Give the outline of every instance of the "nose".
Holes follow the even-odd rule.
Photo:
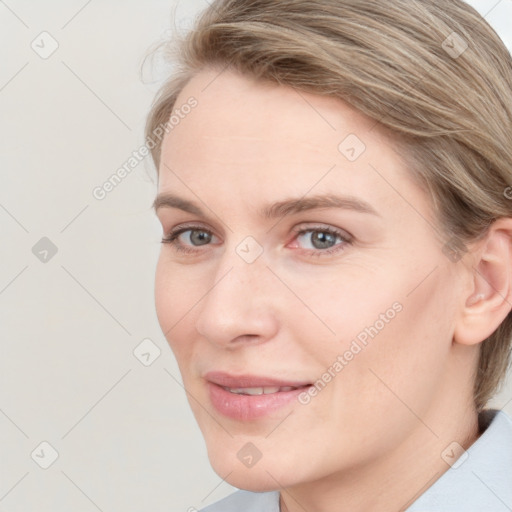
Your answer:
[[[277,305],[279,296],[275,277],[267,267],[265,258],[261,256],[255,261],[248,263],[233,249],[227,249],[210,279],[206,280],[205,295],[198,305],[196,324],[196,331],[212,343],[223,347],[232,349],[248,343],[255,344],[263,343],[273,338],[278,331]]]

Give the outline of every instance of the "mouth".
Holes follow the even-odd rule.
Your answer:
[[[248,375],[236,376],[221,372],[210,372],[205,375],[211,403],[216,410],[223,415],[238,421],[249,421],[268,416],[282,413],[290,404],[297,403],[296,397],[313,384],[302,381],[282,381],[267,377]]]

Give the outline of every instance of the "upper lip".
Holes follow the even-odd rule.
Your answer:
[[[210,371],[203,376],[208,381],[223,387],[232,388],[243,388],[266,387],[302,387],[310,384],[310,382],[305,381],[283,380],[277,379],[270,377],[246,374],[242,375],[235,375],[218,371]]]

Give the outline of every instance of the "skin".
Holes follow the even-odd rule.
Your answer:
[[[165,236],[178,227],[194,225],[197,231],[181,233],[178,242],[195,253],[182,253],[172,244],[163,244],[156,272],[155,298],[159,323],[177,359],[190,404],[205,439],[211,464],[216,472],[234,486],[255,491],[281,489],[281,508],[290,511],[394,511],[404,509],[450,467],[440,455],[454,440],[467,449],[478,437],[477,416],[472,400],[473,372],[478,362],[478,345],[507,314],[505,305],[484,329],[476,309],[491,288],[485,279],[475,283],[472,266],[490,245],[481,245],[457,262],[445,256],[432,209],[425,192],[410,179],[406,166],[390,139],[370,120],[341,101],[255,81],[228,70],[203,69],[186,85],[175,105],[180,106],[192,95],[199,104],[163,139],[158,194],[172,193],[197,204],[206,214],[206,218],[164,205],[156,210]],[[212,370],[314,382],[346,351],[358,333],[375,323],[396,302],[403,308],[306,406],[296,401],[268,416],[249,422],[226,418],[212,407],[203,374]],[[338,208],[315,209],[267,220],[257,213],[265,204],[334,192],[353,196],[370,204],[379,215]],[[328,226],[351,235],[351,243],[330,239],[338,251],[328,255],[313,237]],[[357,134],[367,149],[352,163],[337,148],[348,134]],[[250,265],[235,250],[248,235],[260,244],[263,253]],[[263,457],[249,469],[237,458],[237,452],[250,441]],[[204,228],[213,233],[203,246],[196,240]],[[298,227],[311,230],[299,236],[294,230]],[[506,250],[496,237],[497,250]]]

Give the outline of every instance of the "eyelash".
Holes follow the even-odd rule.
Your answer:
[[[296,238],[306,233],[327,233],[340,239],[344,243],[339,243],[330,248],[324,249],[314,249],[306,250],[306,252],[313,256],[318,257],[334,254],[344,249],[344,246],[352,244],[352,239],[343,232],[331,227],[311,227],[307,229],[300,229],[295,231]],[[178,252],[189,254],[195,254],[201,251],[198,249],[192,249],[179,243],[177,239],[183,233],[190,231],[198,231],[206,233],[210,236],[214,234],[209,230],[199,226],[188,226],[174,230],[161,240],[162,243],[171,245]]]

